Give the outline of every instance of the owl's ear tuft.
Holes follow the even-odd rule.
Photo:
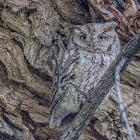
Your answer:
[[[118,22],[109,22],[105,23],[105,29],[103,30],[108,31],[115,29],[118,24],[116,23]]]
[[[81,33],[81,31],[79,27],[78,26],[74,26],[76,27],[73,27],[73,32],[79,34],[77,33]]]

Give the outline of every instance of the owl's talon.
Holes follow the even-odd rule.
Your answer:
[[[84,93],[85,97],[85,98],[89,98],[90,96],[91,95],[87,92]]]
[[[91,98],[87,98],[87,102],[90,103],[92,102],[92,99]]]

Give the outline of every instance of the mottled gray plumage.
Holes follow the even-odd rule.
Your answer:
[[[118,36],[115,30],[113,29],[116,27],[116,23],[112,22],[101,24],[103,23],[92,23],[84,25],[79,25],[74,27],[73,32],[71,36],[69,46],[68,44],[68,49],[65,53],[63,59],[62,67],[60,71],[60,84],[66,81],[71,81],[81,88],[83,90],[87,92],[88,92],[96,86],[103,75],[112,62],[115,60],[120,51],[120,44]],[[68,84],[63,87],[58,89],[54,94],[52,98],[51,107],[50,120],[50,124],[49,124],[51,128],[57,127],[58,128],[63,128],[66,124],[66,126],[69,124],[79,111],[81,107],[85,100],[85,97],[73,86]]]

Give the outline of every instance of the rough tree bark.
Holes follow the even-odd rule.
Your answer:
[[[51,139],[57,140],[64,133],[56,130],[50,129],[48,125],[49,121],[49,104],[51,95],[54,61],[51,47],[52,41],[58,37],[63,40],[65,45],[68,43],[71,29],[73,25],[79,24],[83,24],[91,22],[98,22],[115,21],[119,24],[117,30],[120,35],[122,45],[129,41],[132,37],[136,35],[140,27],[139,1],[131,0],[124,2],[121,0],[63,0],[10,0],[0,0],[0,139],[15,140],[42,140]],[[79,139],[83,140],[110,139],[128,139],[127,133],[120,121],[118,106],[119,105],[110,98],[96,111],[90,123],[82,134]],[[136,77],[140,74],[140,54],[138,52],[122,76],[122,89],[124,92],[124,96],[127,104],[132,97],[133,89],[134,91]],[[134,131],[139,136],[138,127],[138,119],[140,116],[138,113],[140,104],[140,91],[138,88],[137,99],[137,104],[133,106],[128,110],[129,118]],[[110,92],[114,92],[113,88]]]

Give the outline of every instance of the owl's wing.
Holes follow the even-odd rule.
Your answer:
[[[56,106],[63,98],[65,94],[66,94],[69,87],[68,88],[64,90],[63,88],[63,91],[60,87],[57,91],[54,92],[51,102],[50,109],[51,107],[51,113],[52,111]]]
[[[80,55],[78,50],[74,49],[72,50],[67,52],[67,53],[64,58],[64,62],[62,64],[62,70],[60,72],[60,77],[61,77],[60,81],[61,83],[70,79],[72,79],[72,78],[77,70],[78,70],[78,68],[80,60]]]
[[[61,69],[60,74],[60,84],[64,82],[69,80],[73,81],[74,79],[74,75],[75,73],[78,69],[78,65],[80,61],[80,55],[78,51],[79,50],[74,49],[66,52],[64,57],[63,60]],[[62,100],[64,96],[68,91],[70,85],[65,85],[65,86],[54,91],[51,102],[51,112],[57,104]]]

